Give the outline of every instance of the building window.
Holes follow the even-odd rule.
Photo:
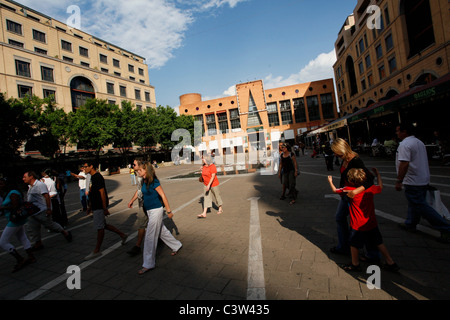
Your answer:
[[[113,59],[113,66],[119,68],[120,68],[120,61],[116,59]]]
[[[203,135],[205,131],[204,132],[204,128],[203,115],[196,115],[195,117],[194,115],[194,120],[195,122],[199,122],[201,123],[202,131],[202,135]]]
[[[228,133],[229,128],[228,126],[228,122],[227,115],[226,111],[218,113],[217,112],[217,117],[219,125],[219,129],[222,134],[224,133]]]
[[[126,91],[126,86],[120,86],[120,96],[123,97],[127,97],[127,92],[126,94],[127,89]]]
[[[46,34],[44,33],[33,29],[33,39],[40,42],[45,43],[46,43]]]
[[[151,101],[150,94],[149,92],[145,92],[145,100],[146,102],[150,102]]]
[[[17,60],[15,61],[16,65],[16,75],[25,77],[30,78],[31,78],[31,74],[30,63],[19,60]]]
[[[320,120],[320,112],[319,108],[318,97],[316,96],[309,96],[311,97],[307,97],[307,104],[309,117],[309,121],[313,121]]]
[[[144,76],[144,70],[141,68],[138,69],[139,75]]]
[[[379,73],[379,79],[382,80],[386,77],[386,73],[384,64],[382,65],[380,65],[378,69]]]
[[[103,63],[107,64],[108,63],[107,60],[107,56],[102,54],[99,55],[100,59],[100,62]]]
[[[109,73],[109,70],[105,68],[101,68],[101,72],[108,73]]]
[[[114,75],[120,77],[121,77],[121,73],[117,72],[114,72]]]
[[[291,124],[293,123],[290,100],[285,100],[287,101],[281,101],[280,104],[280,109],[281,115],[282,125]]]
[[[56,102],[56,91],[47,89],[43,89],[43,97],[46,98],[52,98],[50,99],[54,102]]]
[[[359,72],[361,76],[364,72],[364,66],[363,62],[360,62],[359,65]]]
[[[90,67],[90,64],[82,61],[81,60],[80,65],[86,67]]]
[[[382,58],[383,54],[383,52],[381,44],[380,44],[376,46],[375,51],[376,49],[376,53],[377,59],[378,59]]]
[[[391,58],[390,57],[389,62],[388,60],[390,74],[395,73],[393,72],[397,71],[397,64],[395,56]]]
[[[107,82],[107,93],[109,94],[113,94],[113,95],[115,94],[114,89],[114,84],[112,83]]]
[[[8,20],[6,20],[7,28],[8,31],[21,35],[22,35],[22,25],[12,21]]]
[[[231,109],[229,110],[230,114],[230,117],[231,129],[240,129],[241,127],[239,112],[239,110],[237,109]]]
[[[296,98],[298,99],[293,99],[294,107],[295,122],[298,123],[300,123],[307,122],[306,111],[304,100],[303,98]]]
[[[72,52],[72,45],[71,43],[64,40],[61,40],[61,45],[62,49],[67,51]]]
[[[141,100],[141,91],[139,89],[135,89],[135,99],[137,100]]]
[[[334,109],[333,99],[331,94],[324,94],[320,96],[321,100],[323,117],[325,119],[333,119],[335,118]]]
[[[371,59],[370,54],[365,57],[366,69],[370,68],[371,66]]]
[[[430,4],[429,0],[407,0],[401,1],[401,9],[405,14],[409,47],[409,58],[419,53],[431,45],[435,43],[435,38]]]
[[[132,65],[128,65],[128,71],[134,73],[135,71],[134,70],[134,66]]]
[[[394,46],[392,34],[389,34],[385,39],[386,50],[387,52],[393,48]]]
[[[41,73],[42,79],[43,81],[54,82],[54,79],[53,70],[54,69],[42,66],[41,67]]]
[[[63,56],[63,59],[64,61],[73,63],[74,60],[72,60],[74,59],[69,57]]]
[[[32,96],[32,87],[22,85],[18,85],[18,94],[19,98],[25,98],[27,96],[31,98]]]
[[[88,57],[89,57],[89,50],[86,48],[80,46],[79,48],[79,52],[81,56]]]
[[[35,52],[41,54],[47,55],[47,50],[42,49],[35,47]]]
[[[371,73],[367,76],[369,89],[373,84],[374,82],[373,79],[373,74]]]
[[[363,79],[361,81],[361,86],[363,91],[365,91],[367,88],[366,81],[367,80]]]
[[[135,77],[131,77],[130,75],[129,79],[132,81],[136,81]]]
[[[359,53],[362,55],[365,50],[365,46],[363,38],[362,37],[359,41]]]
[[[272,127],[278,126],[280,125],[280,121],[279,119],[277,103],[276,102],[274,103],[268,103],[267,106],[268,118],[269,122],[269,126]]]
[[[24,44],[20,42],[10,39],[9,38],[8,42],[10,45],[17,46],[17,47],[24,48]]]
[[[206,117],[206,122],[208,129],[208,134],[209,136],[218,134],[217,133],[217,129],[215,120],[215,116],[213,112],[213,114],[207,114]]]
[[[389,11],[387,5],[384,10],[384,14],[386,22],[386,26],[389,26],[391,22],[390,20],[390,16]]]

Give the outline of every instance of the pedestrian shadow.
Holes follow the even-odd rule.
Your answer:
[[[202,208],[202,213],[204,209],[204,198],[203,196],[201,197],[200,198],[198,203],[201,204]],[[213,200],[212,205],[212,209],[217,210],[219,210],[219,208],[215,202]],[[208,208],[207,211],[207,213],[211,213],[211,208]]]
[[[339,265],[351,263],[351,256],[335,254],[330,252],[330,248],[335,244],[335,235],[329,231],[329,226],[325,228],[320,227],[316,227],[301,220],[297,215],[290,212],[281,212],[268,211],[264,214],[275,217],[280,226],[296,232],[312,243],[319,249],[327,255],[329,259]],[[421,283],[426,283],[426,279],[421,279],[417,277],[418,273],[405,270],[395,273],[383,270],[382,266],[377,271],[381,275],[378,286],[385,292],[399,300],[410,300],[439,299],[439,289],[435,292]],[[360,286],[363,291],[367,293],[366,296],[372,296],[367,292],[372,290],[366,286],[374,283],[374,271],[367,269],[372,265],[361,261],[362,272],[347,272],[340,268],[338,273],[346,273],[351,276],[356,280],[360,282]],[[331,219],[330,224],[335,224]],[[408,262],[403,261],[406,266]],[[399,263],[400,267],[402,267],[402,263]],[[374,296],[377,296],[375,292]]]

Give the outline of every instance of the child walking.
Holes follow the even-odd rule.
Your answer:
[[[354,198],[349,200],[350,222],[351,229],[349,242],[351,247],[351,254],[352,260],[350,264],[341,267],[347,271],[361,271],[359,260],[359,250],[365,245],[369,247],[377,247],[380,252],[386,260],[384,268],[389,271],[397,272],[400,268],[393,260],[383,242],[381,234],[379,230],[375,214],[374,199],[375,194],[381,193],[383,186],[382,180],[378,170],[374,167],[373,171],[378,180],[378,185],[374,185],[364,191],[357,192]],[[332,176],[327,176],[330,186],[334,193],[341,194],[354,190],[363,185],[367,178],[366,172],[362,169],[350,169],[347,176],[352,186],[338,189],[333,184]]]

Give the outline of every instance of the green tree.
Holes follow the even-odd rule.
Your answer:
[[[78,144],[90,150],[95,150],[97,161],[99,160],[100,151],[104,147],[113,143],[118,131],[117,126],[117,115],[120,111],[118,106],[110,104],[105,100],[92,99],[88,99],[85,105],[75,111],[70,113],[68,118],[69,128],[70,142],[74,144]]]
[[[1,131],[0,148],[1,162],[10,160],[13,156],[18,154],[18,149],[27,141],[33,137],[36,131],[28,114],[26,114],[24,105],[20,100],[14,99],[6,100],[2,92],[0,95],[0,125]]]

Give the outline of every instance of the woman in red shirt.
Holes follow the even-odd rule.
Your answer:
[[[206,214],[208,209],[212,207],[212,195],[213,193],[219,208],[217,214],[223,213],[222,207],[223,203],[220,193],[219,182],[217,176],[217,167],[213,164],[211,156],[202,156],[203,165],[202,170],[202,175],[204,187],[204,208],[203,213],[197,216],[200,219],[206,218]]]

